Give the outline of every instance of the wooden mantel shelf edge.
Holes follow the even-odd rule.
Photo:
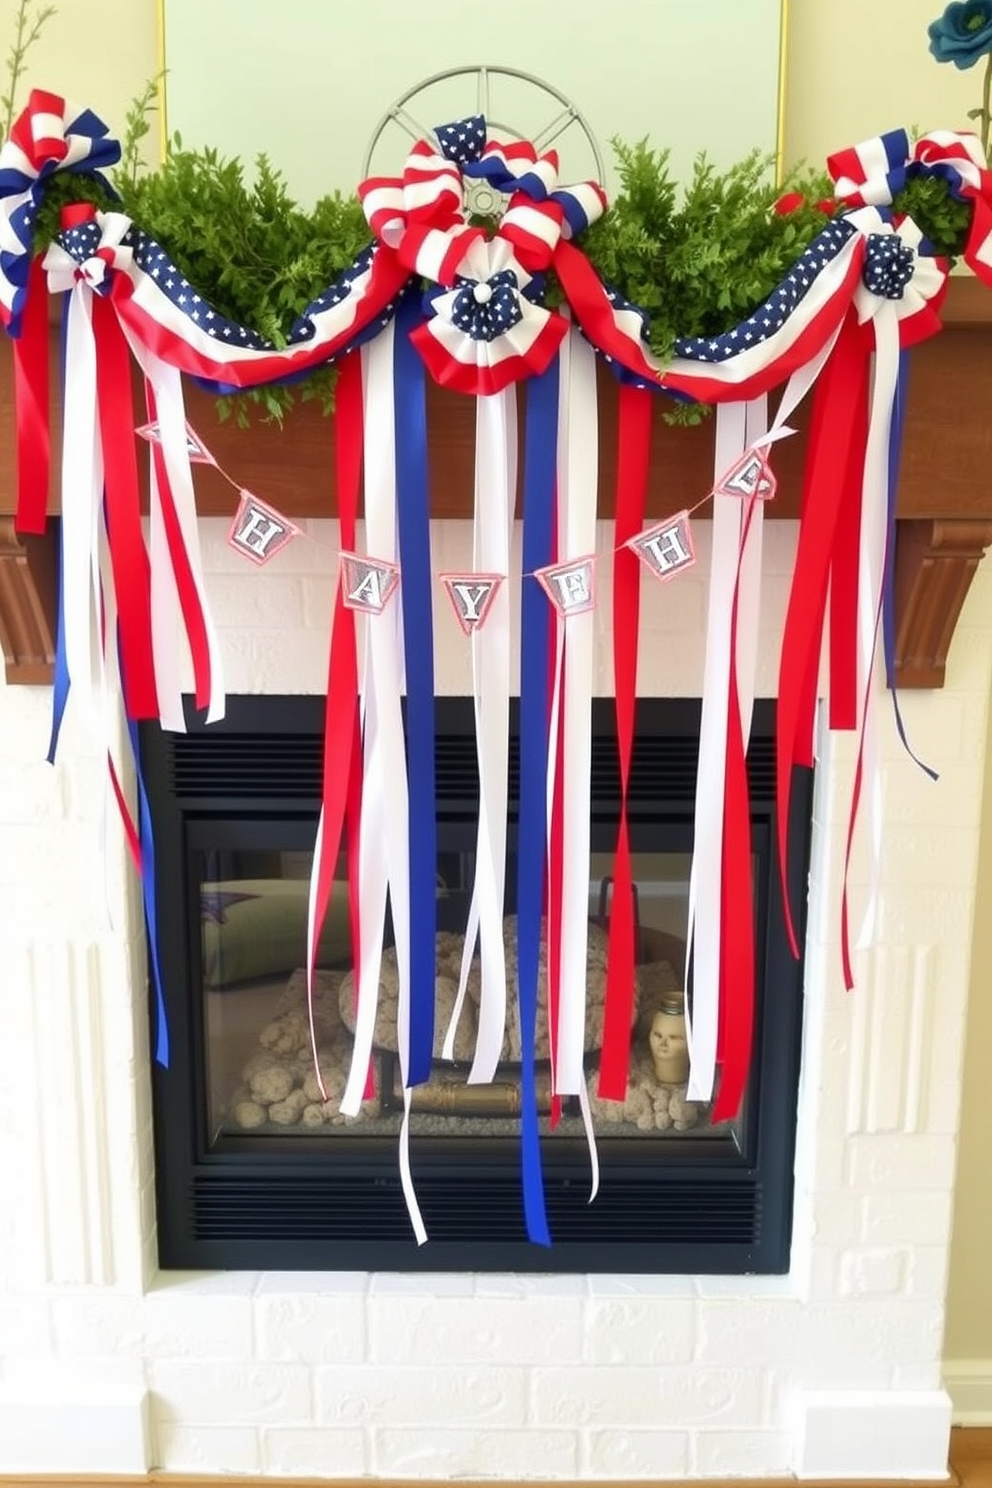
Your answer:
[[[971,278],[952,279],[944,307],[944,332],[914,350],[899,488],[896,563],[896,680],[902,688],[942,687],[949,647],[971,580],[992,538],[992,422],[992,294]],[[298,405],[282,429],[261,425],[247,433],[219,423],[210,397],[190,388],[187,407],[192,422],[234,484],[209,467],[197,466],[197,502],[200,515],[231,516],[242,485],[295,519],[334,515],[332,430],[315,403]],[[8,683],[38,684],[51,681],[54,654],[56,550],[53,536],[21,539],[13,525],[15,479],[12,359],[8,343],[0,337],[0,633]],[[460,519],[470,514],[473,487],[474,418],[471,400],[430,387],[428,401],[433,515]],[[699,429],[673,429],[656,417],[648,500],[648,517],[658,517],[696,502],[712,481],[712,420]],[[600,383],[600,515],[612,515],[617,439],[617,386],[604,370]],[[775,447],[779,490],[767,513],[775,519],[797,516],[806,438],[804,417],[798,418],[799,436]],[[60,440],[59,409],[51,409],[54,448]],[[58,513],[57,490],[52,489],[48,511]]]

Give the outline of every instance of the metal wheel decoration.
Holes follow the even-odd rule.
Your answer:
[[[491,131],[508,140],[529,139],[541,154],[568,134],[570,147],[577,142],[587,161],[568,173],[570,178],[603,181],[605,169],[601,149],[579,107],[557,88],[530,73],[509,67],[480,65],[475,67],[451,68],[428,77],[405,92],[387,109],[373,131],[362,165],[362,178],[381,173],[375,164],[376,153],[391,124],[397,126],[414,141],[434,138],[434,124],[426,113],[430,90],[452,79],[463,80],[466,102],[462,112],[483,114]],[[547,102],[547,122],[537,129],[522,130],[500,117],[494,99],[500,79],[512,79],[531,88],[536,99]],[[466,209],[475,216],[499,216],[507,200],[484,181],[465,182]],[[397,167],[394,153],[382,162],[381,172],[389,174]],[[449,106],[445,117],[458,117]]]

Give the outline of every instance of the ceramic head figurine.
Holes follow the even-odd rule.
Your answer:
[[[688,1077],[689,1061],[684,1006],[684,994],[680,992],[665,998],[652,1018],[648,1038],[650,1054],[657,1079],[666,1084],[684,1084]]]

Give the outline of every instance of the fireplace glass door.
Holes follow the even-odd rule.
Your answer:
[[[212,1150],[241,1136],[327,1138],[398,1135],[404,1105],[396,1032],[398,983],[395,949],[388,934],[382,958],[371,1070],[361,1111],[350,1117],[339,1110],[353,1052],[356,996],[345,864],[342,860],[317,956],[311,1025],[306,972],[307,908],[311,854],[284,844],[269,851],[217,847],[226,834],[224,822],[199,823],[192,838],[215,842],[191,851],[199,899],[199,972],[205,1029],[207,1129]],[[586,1060],[594,1129],[599,1140],[726,1136],[727,1125],[712,1123],[709,1104],[687,1100],[688,1054],[685,1008],[685,944],[690,856],[687,852],[650,850],[634,851],[636,971],[627,1100],[601,1100],[595,1091],[602,1036],[612,882],[612,852],[599,850],[591,858],[587,961]],[[521,1103],[519,1027],[512,990],[516,952],[514,916],[504,921],[504,951],[508,973],[508,1013],[500,1068],[492,1085],[466,1083],[476,1043],[480,977],[478,949],[468,968],[463,997],[459,996],[474,869],[474,851],[455,846],[464,824],[447,825],[438,861],[435,1008],[435,1057],[430,1080],[412,1091],[411,1134],[471,1140],[518,1134]],[[543,1125],[548,1128],[552,1098],[545,955],[541,957],[536,1051],[538,1104]],[[563,1100],[556,1134],[581,1137],[584,1130],[577,1097]],[[445,1034],[457,1012],[451,1061],[442,1057]]]
[[[520,1192],[521,1043],[515,1004],[518,751],[511,731],[504,937],[508,1008],[501,1058],[493,1084],[468,1084],[480,999],[479,955],[465,957],[476,851],[478,792],[472,700],[443,698],[437,704],[435,1036],[431,1078],[411,1092],[411,1163],[430,1243],[417,1247],[402,1198],[396,1157],[403,1102],[396,1034],[397,960],[387,912],[371,1063],[360,1110],[345,1116],[340,1105],[352,1058],[356,995],[347,873],[341,861],[316,957],[311,1024],[306,973],[308,890],[322,769],[322,703],[319,698],[232,698],[225,721],[172,736],[149,724],[142,732],[142,757],[155,831],[160,959],[173,1055],[154,1075],[160,1256],[166,1266],[625,1271],[784,1271],[788,1267],[802,976],[786,945],[774,855],[774,707],[758,703],[748,764],[752,806],[752,881],[758,963],[755,1054],[742,1108],[734,1121],[714,1122],[709,1103],[688,1099],[686,1018],[694,994],[685,950],[700,706],[687,700],[642,700],[638,706],[628,808],[634,886],[636,972],[630,1031],[630,1074],[625,1100],[604,1100],[597,1094],[619,805],[619,772],[612,700],[594,703],[585,1034],[586,1073],[600,1168],[600,1195],[589,1204],[590,1159],[577,1097],[553,1107],[544,952],[539,975],[536,1084],[551,1250],[526,1240]],[[808,852],[810,780],[794,788],[793,902],[800,911]],[[453,1058],[443,1058],[444,1037],[454,1019]]]

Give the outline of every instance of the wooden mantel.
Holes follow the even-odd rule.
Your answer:
[[[901,687],[941,687],[950,643],[968,587],[992,537],[992,295],[972,278],[954,278],[944,308],[945,331],[912,352],[909,405],[899,494],[896,568],[897,672]],[[293,518],[335,514],[331,425],[314,403],[297,406],[282,428],[260,424],[248,433],[218,422],[210,396],[188,389],[188,414],[224,468],[242,484]],[[43,683],[51,679],[54,650],[55,547],[52,537],[22,539],[14,532],[14,429],[10,346],[0,345],[0,637],[8,682]],[[474,436],[472,400],[431,388],[429,396],[432,510],[436,517],[466,517],[472,501]],[[712,469],[712,423],[691,430],[671,428],[657,419],[648,512],[660,516],[692,502],[709,486]],[[616,386],[606,372],[601,381],[600,514],[610,515],[615,468]],[[774,453],[780,489],[768,512],[771,517],[796,517],[805,439],[786,440]],[[196,467],[197,496],[200,515],[231,515],[237,498],[234,489],[209,467]],[[60,438],[58,408],[52,407],[54,448]],[[58,513],[58,495],[53,482],[48,511]]]

